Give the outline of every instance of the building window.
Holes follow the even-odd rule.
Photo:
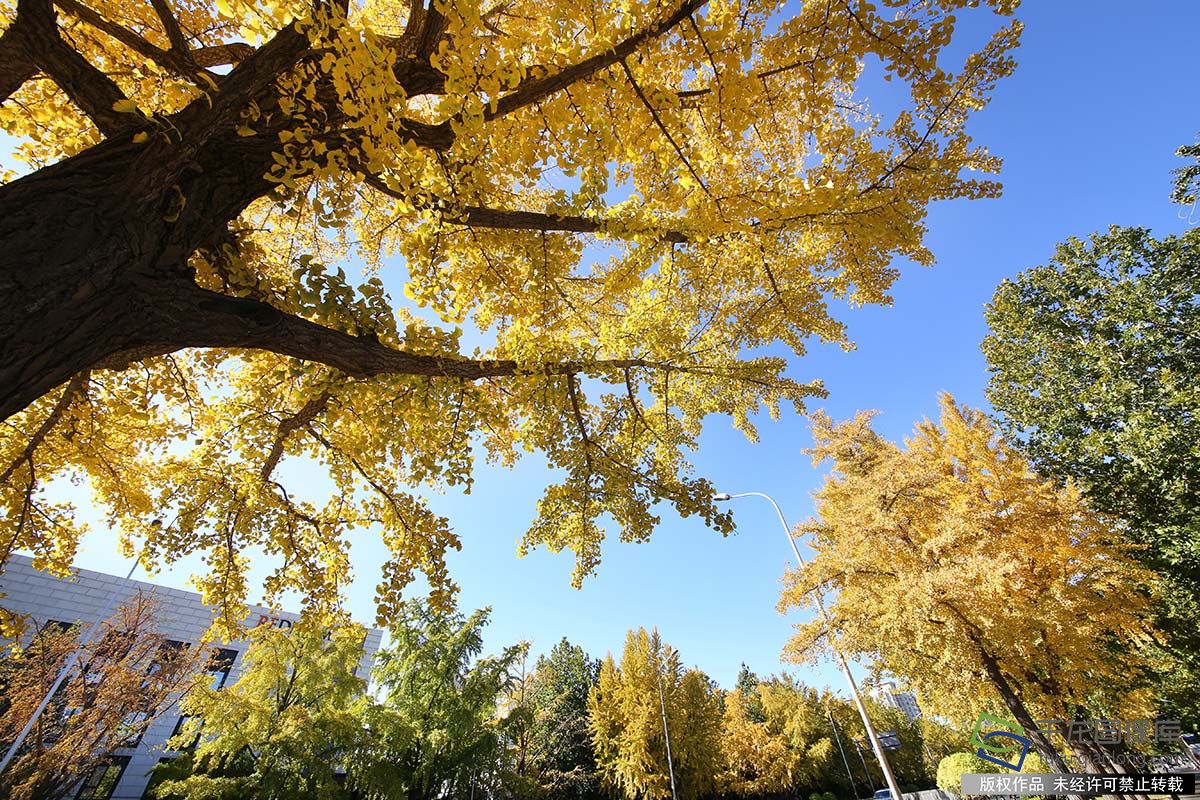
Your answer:
[[[147,670],[147,675],[154,675],[163,669],[164,665],[170,665],[178,659],[183,657],[188,646],[185,642],[173,640],[164,640],[159,646],[152,662]]]
[[[126,756],[109,757],[94,766],[85,779],[75,800],[108,800],[112,797],[116,787],[130,759]]]
[[[126,713],[117,732],[117,747],[133,749],[137,747],[145,731],[146,723],[150,716],[148,712],[135,711]]]
[[[217,648],[212,652],[206,671],[212,678],[210,687],[215,690],[221,689],[227,682],[237,656],[237,651],[228,649]]]
[[[146,670],[147,679],[143,681],[143,688],[150,685],[150,679],[165,669],[176,667],[182,659],[187,657],[188,645],[184,642],[173,640],[164,640],[159,646],[154,656]]]
[[[199,718],[186,715],[180,715],[168,740],[169,741],[183,732],[188,723]],[[171,748],[177,751],[186,751],[194,749],[199,741],[201,731],[199,726],[197,726],[195,736],[191,739],[189,743],[179,747]]]
[[[56,620],[50,619],[41,627],[41,631],[63,632],[63,633],[72,631],[79,624],[76,622],[68,622],[60,620]]]

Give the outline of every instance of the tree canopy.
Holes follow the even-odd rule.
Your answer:
[[[182,753],[156,776],[156,797],[166,800],[232,800],[243,798],[313,797],[322,800],[340,800],[345,797],[338,768],[360,739],[361,697],[366,687],[365,677],[357,675],[365,631],[361,626],[346,625],[327,633],[309,620],[287,630],[261,624],[251,630],[245,666],[237,681],[228,687],[214,688],[200,680],[184,698],[180,709],[187,720],[170,743]]]
[[[994,763],[983,759],[972,753],[960,752],[948,755],[939,762],[936,779],[938,788],[959,795],[962,791],[962,776],[969,773],[974,774],[998,773],[1001,767]]]
[[[42,567],[65,569],[81,531],[73,507],[43,490],[58,477],[86,478],[101,509],[128,540],[145,538],[148,563],[204,552],[210,569],[199,585],[228,630],[245,597],[248,549],[276,557],[268,595],[296,588],[314,605],[331,606],[349,574],[347,532],[374,525],[392,554],[377,593],[383,619],[397,611],[401,589],[422,572],[440,603],[453,591],[442,557],[460,541],[418,495],[421,487],[470,486],[477,450],[503,465],[536,451],[563,477],[547,489],[521,546],[574,550],[577,581],[598,565],[601,514],[610,514],[628,541],[649,536],[659,500],[726,533],[733,527],[684,460],[708,414],[728,415],[751,436],[750,414],[822,394],[821,382],[789,379],[784,358],[752,352],[774,342],[799,355],[813,339],[850,346],[829,303],[888,303],[897,255],[926,264],[925,211],[933,200],[995,196],[997,159],[971,141],[966,124],[1012,67],[1020,24],[987,17],[1011,14],[1016,0],[863,3],[720,0],[436,2],[295,0],[258,4],[235,0],[3,0],[0,4],[0,121],[28,168],[0,184],[0,475],[0,553],[31,549]],[[288,484],[280,464],[298,458],[320,465],[332,485],[323,497]],[[868,69],[895,87],[895,116],[873,115],[861,88]],[[973,14],[993,35],[973,54],[958,45],[959,13]],[[403,288],[403,299],[385,292],[383,277]]]
[[[52,621],[31,634],[24,647],[9,639],[0,651],[0,748],[7,752],[68,663],[71,667],[43,712],[38,716],[21,748],[0,778],[0,796],[14,800],[54,800],[64,796],[114,748],[133,746],[159,715],[171,708],[176,693],[186,688],[197,665],[199,649],[171,641],[154,631],[161,623],[154,597],[137,592],[107,619],[98,621],[95,635],[82,637],[79,624],[64,629]]]
[[[663,643],[656,631],[629,631],[619,665],[610,654],[601,664],[597,681],[589,696],[589,723],[602,785],[625,798],[645,800],[661,800],[672,796],[672,785],[679,797],[689,800],[708,795],[716,790],[721,759],[719,699],[705,676],[696,669],[683,670],[678,652]],[[668,763],[668,736],[671,759]]]
[[[813,602],[816,592],[834,592],[827,626],[820,619],[800,625],[786,652],[800,661],[835,642],[847,656],[864,655],[889,672],[906,678],[926,712],[963,720],[1002,703],[1052,764],[1058,757],[1034,719],[1073,718],[1081,707],[1102,708],[1109,716],[1130,719],[1149,713],[1146,693],[1137,690],[1136,678],[1144,669],[1140,648],[1155,635],[1147,616],[1153,577],[1133,560],[1113,529],[1087,506],[1075,485],[1058,486],[1034,473],[1025,457],[1001,441],[998,430],[982,412],[960,406],[943,394],[940,424],[921,422],[903,447],[886,441],[870,428],[870,413],[838,425],[822,414],[814,416],[814,462],[832,460],[832,472],[815,496],[818,516],[804,523],[817,555],[805,569],[788,574],[781,607]]]
[[[352,783],[368,797],[416,800],[467,800],[478,793],[495,794],[485,790],[498,774],[504,721],[496,717],[503,697],[512,684],[514,665],[526,648],[520,644],[506,647],[497,655],[483,656],[482,632],[491,610],[481,609],[466,615],[410,600],[401,606],[401,613],[392,629],[393,644],[379,654],[373,676],[380,702],[371,704],[366,715],[367,743],[354,758],[350,768]]]
[[[481,657],[481,633],[489,612],[481,609],[468,616],[413,601],[405,603],[392,630],[393,644],[377,654],[368,694],[366,676],[359,674],[364,632],[360,625],[343,625],[327,630],[310,617],[288,630],[259,626],[252,631],[246,667],[234,685],[218,690],[199,685],[184,699],[182,710],[189,720],[170,743],[182,752],[156,774],[155,796],[167,800],[214,800],[238,798],[314,797],[335,800],[358,797],[374,800],[468,800],[477,793],[493,796],[504,776],[501,737],[505,722],[496,715],[520,646],[507,647],[498,657]]]
[[[588,725],[588,697],[592,686],[596,683],[599,664],[580,647],[573,645],[564,637],[547,653],[539,657],[532,672],[524,674],[518,686],[509,693],[507,704],[512,707],[507,719],[514,750],[514,771],[519,778],[529,780],[537,796],[549,800],[584,800],[600,796],[593,745]]]
[[[1005,430],[1046,476],[1077,481],[1094,507],[1112,516],[1138,548],[1134,553],[1165,582],[1158,608],[1158,625],[1168,636],[1159,688],[1167,715],[1200,723],[1200,519],[1200,275],[1200,229],[1156,240],[1146,228],[1113,228],[1085,239],[1072,238],[1058,246],[1051,260],[1000,284],[986,313],[990,331],[982,346],[992,373],[987,394]],[[1180,173],[1179,199],[1184,201],[1185,178],[1196,171]]]

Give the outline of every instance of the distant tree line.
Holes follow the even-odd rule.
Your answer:
[[[856,710],[845,701],[782,676],[761,680],[744,665],[735,687],[724,691],[700,670],[683,668],[678,652],[644,629],[629,632],[621,657],[596,660],[565,638],[531,664],[528,643],[515,644],[494,655],[482,655],[482,634],[489,612],[443,612],[412,600],[391,629],[392,642],[377,658],[370,692],[365,677],[356,673],[364,630],[346,625],[330,636],[305,623],[287,631],[264,627],[252,630],[246,668],[235,683],[221,690],[197,686],[181,702],[189,721],[171,743],[180,754],[157,770],[150,793],[163,800],[306,797],[414,800],[670,798],[672,767],[678,798],[863,797],[883,783],[872,756],[858,752],[864,735]],[[900,710],[870,703],[875,725],[898,732],[903,743],[892,764],[906,790],[932,787],[939,758],[966,745],[967,731],[926,720],[910,721]]]

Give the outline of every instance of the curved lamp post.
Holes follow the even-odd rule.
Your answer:
[[[816,602],[838,664],[845,678],[862,720],[866,733],[880,766],[886,782],[894,800],[901,800],[901,794],[887,758],[865,708],[857,683],[850,670],[847,661],[834,640],[824,604],[822,593],[818,590],[816,594]],[[720,493],[713,495],[713,500],[718,502],[752,496],[762,498],[770,502],[775,511],[794,554],[802,568],[806,563],[800,552],[782,511],[777,502],[769,495],[757,492],[745,492],[736,494]]]

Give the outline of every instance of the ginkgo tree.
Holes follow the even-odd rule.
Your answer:
[[[433,0],[280,0],[259,4],[236,0],[0,0],[0,122],[26,167],[0,184],[0,562],[15,548],[33,550],[41,567],[65,569],[81,531],[73,508],[45,488],[57,478],[86,476],[97,502],[129,544],[143,538],[148,564],[204,552],[211,569],[199,586],[230,627],[245,596],[248,550],[277,557],[266,591],[299,590],[315,607],[332,605],[348,575],[347,532],[374,524],[392,554],[377,593],[382,617],[396,609],[403,586],[423,572],[437,601],[453,591],[442,557],[459,539],[413,490],[470,484],[476,447],[506,466],[527,451],[540,452],[563,478],[547,489],[523,544],[575,551],[578,581],[598,564],[601,513],[609,513],[630,541],[649,536],[660,500],[727,533],[733,525],[683,459],[707,414],[726,414],[753,436],[749,415],[822,393],[820,384],[785,377],[785,359],[746,353],[775,342],[800,355],[812,339],[850,345],[828,302],[888,303],[896,256],[930,262],[922,241],[929,202],[996,195],[998,160],[969,138],[967,123],[1013,66],[1015,1],[925,0],[778,2],[759,0]],[[321,464],[334,487],[321,499],[284,480],[280,463],[301,458]],[[951,46],[963,12],[992,33],[975,53]],[[892,84],[894,116],[874,116],[864,99],[867,76],[875,93]],[[479,331],[485,346],[463,347],[463,330]],[[384,291],[389,274],[405,298]]]
[[[831,460],[833,471],[815,497],[817,516],[800,527],[811,535],[816,556],[802,571],[789,573],[781,606],[812,604],[820,593],[829,591],[828,624],[820,619],[798,625],[785,654],[800,661],[834,645],[848,656],[868,656],[881,669],[906,679],[926,712],[954,720],[970,720],[986,709],[1006,713],[1024,729],[1043,758],[1061,772],[1065,766],[1039,721],[1090,718],[1140,719],[1151,716],[1148,696],[1137,680],[1145,669],[1143,647],[1157,636],[1148,617],[1154,576],[1137,564],[1111,524],[1091,510],[1074,484],[1059,486],[1033,472],[1027,460],[1001,440],[996,426],[980,411],[959,405],[948,395],[942,395],[940,424],[924,420],[902,447],[886,440],[871,428],[871,413],[838,425],[821,413],[814,416],[814,462]],[[1082,759],[1104,760],[1094,743],[1075,737],[1068,744]]]
[[[703,673],[696,669],[683,670],[678,651],[663,643],[657,631],[629,630],[619,664],[610,653],[601,663],[596,682],[588,694],[588,722],[601,783],[611,795],[634,800],[662,800],[676,797],[688,800],[712,795],[717,790],[722,764],[720,695]]]

